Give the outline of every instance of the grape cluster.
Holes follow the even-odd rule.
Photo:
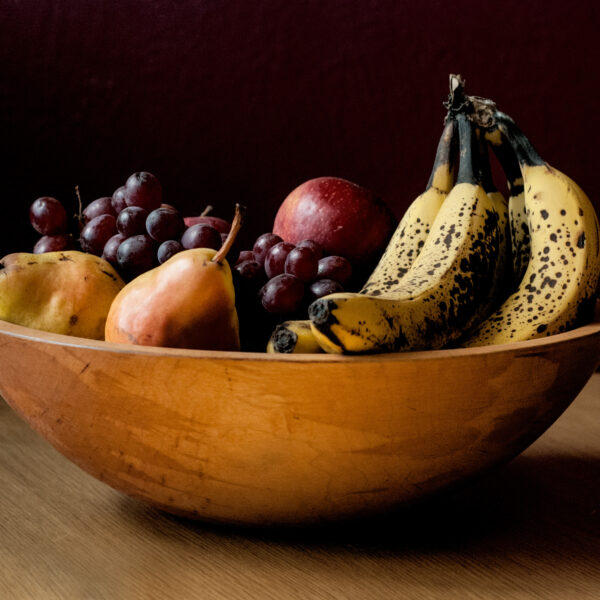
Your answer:
[[[269,313],[287,316],[291,315],[314,300],[328,294],[344,291],[344,287],[352,280],[352,266],[346,258],[339,256],[323,256],[323,250],[314,240],[304,240],[295,245],[284,241],[278,236],[272,233],[265,233],[258,237],[254,244],[253,249],[241,251],[234,267],[238,280],[243,280],[247,287],[251,287],[253,282],[263,308]]]
[[[149,172],[134,172],[122,186],[117,189],[111,197],[101,197],[88,204],[78,217],[78,238],[68,232],[69,224],[66,210],[57,199],[49,197],[38,198],[31,206],[29,214],[31,224],[42,236],[34,246],[34,253],[76,249],[102,257],[114,266],[124,279],[129,280],[164,262],[180,251],[193,248],[211,248],[218,250],[226,237],[228,223],[222,220],[221,232],[207,223],[196,223],[188,227],[179,212],[171,205],[162,203],[162,186],[156,177]]]
[[[325,256],[322,248],[312,240],[304,240],[294,245],[271,233],[264,233],[255,240],[252,250],[241,250],[232,269],[236,294],[236,305],[239,318],[242,349],[250,351],[264,351],[271,332],[276,325],[287,319],[306,319],[308,306],[314,300],[328,294],[349,289],[355,283],[351,264],[346,258],[339,256]]]

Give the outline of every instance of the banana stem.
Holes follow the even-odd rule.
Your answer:
[[[519,169],[517,170],[512,154],[514,153],[519,166],[541,166],[546,164],[525,135],[518,127],[512,118],[497,109],[496,105],[492,100],[476,96],[464,95],[464,80],[458,75],[450,75],[450,92],[449,99],[445,104],[448,110],[448,118],[455,116],[459,122],[459,137],[460,135],[460,117],[469,119],[483,130],[492,131],[497,127],[503,138],[512,149],[512,153],[507,148],[503,142],[499,145],[493,144],[493,148],[501,163],[511,186],[511,190],[520,176]],[[460,143],[461,151],[461,169],[463,165],[463,139]],[[460,169],[457,182],[461,182]]]
[[[497,189],[493,181],[487,145],[483,132],[479,129],[477,129],[477,133],[479,152],[480,179],[483,187],[486,193],[497,192]]]
[[[517,159],[520,165],[525,166],[541,166],[546,164],[534,148],[530,141],[518,127],[512,118],[500,111],[495,111],[494,118],[496,123],[514,150]]]
[[[426,189],[427,190],[436,185],[437,176],[440,172],[440,169],[444,169],[447,175],[453,169],[456,158],[456,150],[455,137],[456,121],[453,116],[449,116],[439,141],[433,167]]]
[[[520,167],[515,155],[506,137],[502,131],[498,129],[500,136],[500,143],[490,143],[494,153],[498,160],[506,176],[509,188],[512,195],[518,194],[522,189],[522,183],[518,181],[522,178]]]
[[[455,117],[458,123],[459,137],[460,159],[458,174],[456,183],[470,183],[475,184],[479,183],[479,166],[478,155],[475,144],[475,135],[474,128],[471,122],[465,114],[459,114]]]
[[[449,77],[449,84],[450,90],[447,102],[443,104],[448,110],[447,118],[453,117],[457,114],[465,112],[467,108],[470,108],[470,103],[464,92],[465,80],[458,74],[451,74]]]

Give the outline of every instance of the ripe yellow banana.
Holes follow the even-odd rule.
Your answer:
[[[358,353],[433,348],[439,348],[459,338],[464,332],[475,324],[478,308],[487,297],[492,284],[498,255],[498,218],[492,203],[480,183],[477,163],[478,155],[473,126],[465,116],[460,114],[456,117],[458,122],[461,160],[456,184],[443,202],[421,251],[408,273],[398,282],[392,278],[380,294],[333,294],[317,300],[310,305],[309,311],[313,332],[323,349],[340,353]]]
[[[487,301],[482,304],[480,312],[482,318],[487,317],[490,311],[496,308],[510,294],[510,282],[512,271],[512,265],[508,208],[507,200],[502,193],[498,191],[493,181],[487,146],[483,133],[478,129],[478,134],[480,157],[480,174],[482,186],[490,198],[498,217],[499,239],[499,252],[493,284]]]
[[[514,291],[524,276],[530,257],[530,237],[525,208],[525,200],[523,180],[519,164],[510,145],[499,128],[495,127],[492,131],[486,132],[485,137],[491,145],[506,175],[509,192],[508,205],[508,213],[512,261],[512,286]]]
[[[391,282],[400,280],[408,271],[421,251],[435,218],[454,183],[454,173],[456,129],[456,121],[452,117],[447,120],[438,144],[432,172],[425,191],[414,200],[404,214],[377,266],[359,293],[375,295],[382,293]],[[287,321],[275,329],[267,346],[267,352],[276,353],[282,352],[289,353],[323,352],[311,329],[309,320]]]
[[[377,266],[359,293],[376,295],[382,293],[391,285],[395,285],[408,271],[421,251],[433,223],[443,203],[454,184],[454,163],[455,157],[454,144],[456,125],[454,118],[448,118],[438,144],[434,164],[426,190],[413,201],[404,214]]]
[[[323,351],[312,332],[311,325],[309,320],[290,320],[277,325],[267,345],[267,353],[318,353]]]
[[[511,145],[519,163],[523,179],[526,218],[531,240],[531,256],[524,276],[517,290],[486,320],[480,324],[464,345],[477,346],[524,340],[550,335],[569,329],[589,320],[593,313],[595,292],[600,276],[600,247],[598,218],[592,204],[576,183],[541,159],[525,136],[508,116],[497,111],[494,116],[499,129]]]

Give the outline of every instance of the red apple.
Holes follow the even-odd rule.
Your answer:
[[[229,222],[223,219],[216,217],[206,215],[204,216],[197,216],[193,217],[189,216],[184,218],[184,222],[186,227],[190,227],[197,224],[205,224],[210,226],[217,230],[220,233],[229,233],[231,226]]]
[[[302,240],[311,239],[321,245],[327,254],[343,256],[358,267],[370,266],[380,257],[397,225],[397,220],[387,206],[372,192],[358,185],[346,180],[334,177],[319,177],[305,182],[291,192],[284,201],[277,213],[272,231],[288,242],[296,244]]]

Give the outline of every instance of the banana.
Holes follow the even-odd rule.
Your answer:
[[[414,200],[404,214],[378,264],[359,293],[375,295],[381,294],[392,284],[396,283],[407,273],[423,247],[435,218],[454,183],[455,142],[456,120],[452,117],[447,119],[437,147],[433,168],[425,191]],[[311,330],[309,319],[284,322],[276,328],[267,344],[267,353],[294,353],[321,352],[322,350]]]
[[[477,346],[525,340],[551,335],[569,329],[589,320],[593,312],[595,291],[600,277],[600,246],[598,218],[591,202],[575,182],[542,160],[523,133],[518,129],[512,118],[496,110],[494,117],[498,127],[513,149],[520,166],[523,179],[525,212],[531,240],[531,256],[524,276],[517,290],[486,320],[480,324],[464,345]]]
[[[267,353],[318,353],[323,351],[312,332],[311,325],[309,320],[290,320],[277,325],[267,345]]]
[[[486,132],[485,137],[490,144],[506,175],[509,192],[508,205],[512,263],[512,282],[507,282],[515,289],[523,278],[530,258],[530,237],[525,210],[525,199],[523,181],[519,164],[506,138],[497,126],[491,131]]]
[[[455,137],[456,124],[454,118],[448,118],[438,144],[434,164],[426,190],[413,201],[404,214],[377,266],[359,293],[375,295],[384,293],[391,285],[395,285],[408,271],[421,251],[435,218],[454,183],[454,165],[455,155],[453,141]]]
[[[509,220],[507,200],[502,193],[498,191],[493,181],[486,142],[482,131],[478,129],[478,134],[480,157],[480,175],[482,186],[491,200],[498,217],[499,239],[499,252],[493,284],[487,301],[482,304],[480,311],[482,318],[487,317],[490,311],[498,306],[508,295],[510,288],[510,282],[512,271]]]
[[[473,326],[477,318],[477,308],[487,297],[492,284],[499,250],[498,218],[492,203],[480,183],[477,163],[478,157],[473,126],[464,114],[457,114],[461,160],[456,184],[443,202],[421,251],[407,274],[399,282],[391,281],[380,295],[339,293],[326,296],[313,302],[308,309],[312,330],[323,349],[340,353],[359,353],[416,349],[439,348],[459,338],[463,332]]]

